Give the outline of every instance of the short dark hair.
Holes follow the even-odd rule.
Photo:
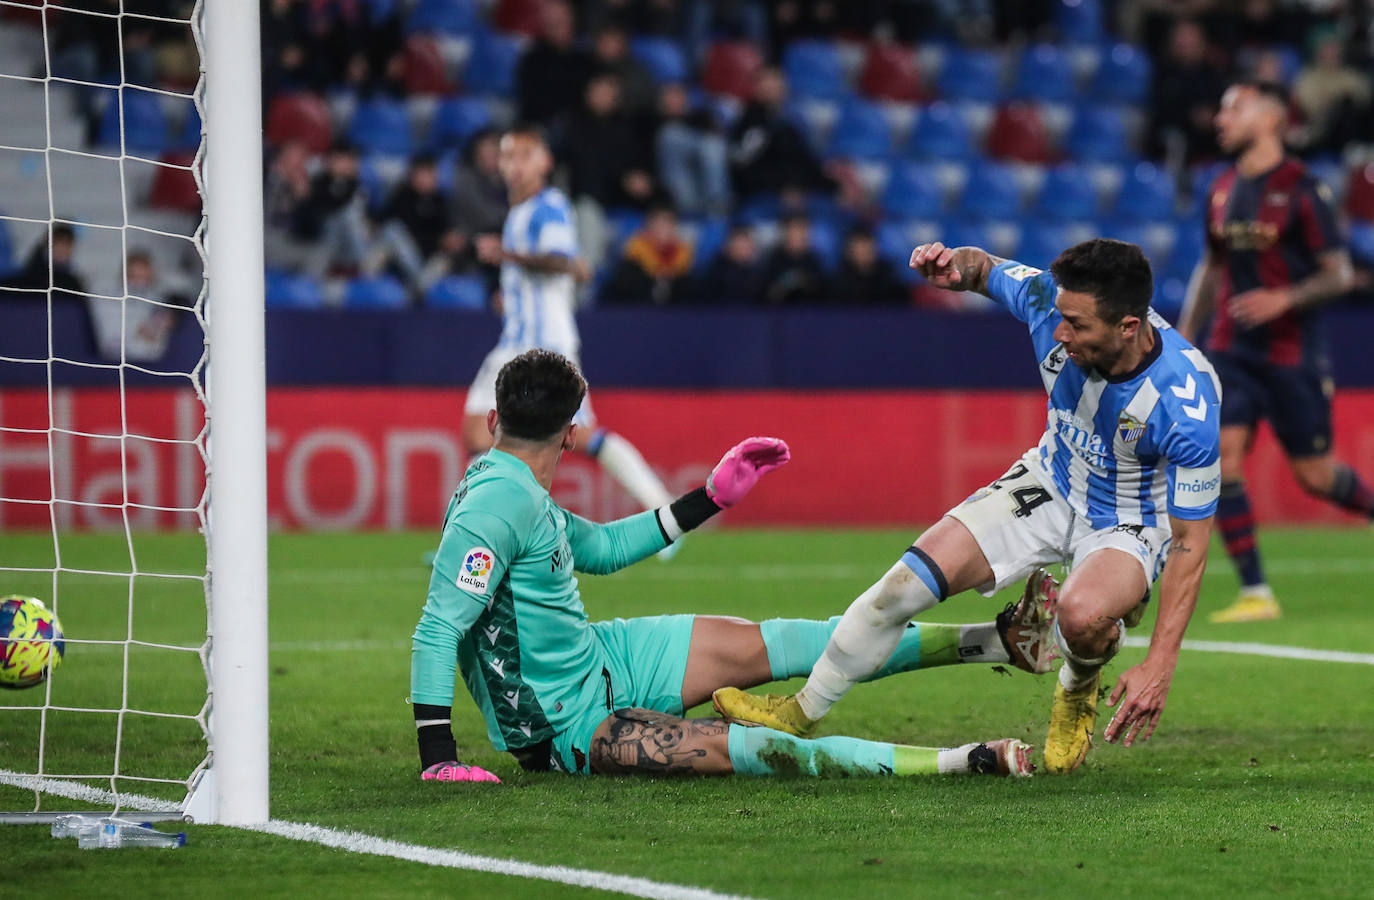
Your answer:
[[[1243,78],[1232,83],[1232,87],[1242,87],[1252,89],[1262,96],[1277,102],[1286,111],[1290,108],[1291,102],[1291,93],[1285,85],[1279,82],[1256,78]]]
[[[504,365],[498,374],[496,382],[496,406],[498,421],[505,435],[526,440],[543,441],[553,437],[570,423],[581,405],[587,390],[587,383],[574,363],[566,357],[555,352],[537,348],[522,353]]]
[[[550,146],[546,131],[538,123],[521,121],[512,125],[503,131],[501,137],[527,137],[534,140],[546,147]]]
[[[1051,265],[1051,271],[1056,283],[1064,289],[1093,296],[1097,303],[1097,315],[1110,324],[1116,324],[1127,316],[1146,317],[1153,293],[1153,279],[1150,264],[1139,246],[1127,242],[1104,238],[1095,238],[1074,245],[1063,251]]]

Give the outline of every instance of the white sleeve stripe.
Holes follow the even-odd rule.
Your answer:
[[[428,719],[424,720],[416,720],[416,729],[433,725],[444,725],[451,724],[451,719]]]
[[[668,537],[670,543],[674,542],[680,538],[684,532],[672,512],[670,506],[666,505],[655,510],[659,524],[663,531]]]

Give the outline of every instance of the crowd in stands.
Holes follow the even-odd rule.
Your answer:
[[[925,305],[966,307],[978,299],[931,289],[904,265],[913,245],[928,239],[973,243],[1043,266],[1073,241],[1099,233],[1140,243],[1155,265],[1157,306],[1176,312],[1203,241],[1198,199],[1220,163],[1211,121],[1225,85],[1242,74],[1284,82],[1293,96],[1291,144],[1343,200],[1357,262],[1374,263],[1374,206],[1373,3],[1352,0],[866,0],[262,0],[268,298],[271,305],[488,308],[497,283],[479,248],[500,231],[507,203],[497,168],[499,129],[519,119],[544,127],[558,162],[554,180],[575,203],[580,245],[593,272],[584,302],[668,306]],[[64,18],[54,44],[79,72],[109,72],[117,51]],[[186,77],[151,30],[123,50],[152,79]],[[93,143],[107,117],[88,109]],[[169,124],[166,153],[184,150]]]

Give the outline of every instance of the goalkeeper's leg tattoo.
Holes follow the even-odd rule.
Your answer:
[[[593,738],[589,756],[590,767],[594,773],[615,775],[634,774],[683,775],[728,774],[731,770],[728,745],[728,725],[723,719],[707,718],[685,719],[648,709],[632,708],[617,710],[599,726]]]

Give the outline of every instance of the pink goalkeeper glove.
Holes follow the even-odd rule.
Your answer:
[[[500,783],[500,779],[495,775],[479,767],[462,764],[456,761],[448,761],[435,764],[425,769],[421,774],[422,780],[433,780],[451,782],[489,782]]]
[[[771,437],[750,437],[736,445],[727,452],[713,470],[707,480],[706,491],[711,500],[722,509],[731,507],[753,488],[761,476],[787,463],[790,458],[790,451],[785,441]]]

